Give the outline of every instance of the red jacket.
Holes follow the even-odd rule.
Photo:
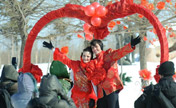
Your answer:
[[[90,80],[88,80],[85,74],[80,66],[81,61],[77,61],[71,60],[64,54],[60,52],[58,48],[56,48],[54,52],[54,57],[53,55],[54,60],[56,60],[60,61],[64,64],[66,65],[73,70],[74,80],[74,85],[72,89],[72,94],[71,96],[73,100],[74,101],[76,106],[80,108],[90,108],[88,107],[89,101],[90,99],[94,99],[96,102],[97,98],[95,94]]]
[[[119,90],[123,89],[123,84],[120,78],[118,73],[117,60],[118,60],[134,50],[135,49],[131,48],[131,44],[130,43],[128,44],[122,48],[120,49],[115,50],[109,49],[107,51],[103,51],[99,54],[96,56],[95,60],[97,60],[97,62],[101,62],[103,63],[102,65],[103,67],[106,71],[106,76],[103,81],[100,82],[97,86],[98,98],[102,98],[103,96],[103,88],[106,94],[107,95],[108,95],[117,90]],[[99,77],[101,76],[96,76]]]

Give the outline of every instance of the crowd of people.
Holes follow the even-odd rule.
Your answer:
[[[51,42],[49,43],[44,41],[43,46],[53,51],[53,60],[63,64],[68,66],[72,71],[72,81],[68,80],[68,74],[63,74],[67,76],[65,77],[57,73],[65,73],[65,71],[62,67],[62,70],[57,68],[60,71],[55,71],[43,76],[39,88],[37,85],[38,79],[35,74],[38,71],[32,72],[34,73],[19,71],[18,73],[13,65],[4,65],[2,72],[0,86],[0,92],[5,92],[2,90],[6,89],[8,96],[3,96],[9,98],[0,98],[0,104],[4,106],[1,108],[119,108],[119,93],[123,88],[123,84],[119,76],[118,72],[117,61],[121,58],[135,50],[135,46],[140,42],[141,38],[139,36],[136,38],[131,38],[131,42],[123,47],[115,50],[109,49],[105,51],[103,49],[103,44],[101,40],[94,39],[90,42],[90,46],[85,48],[80,55],[80,60],[71,60],[63,53],[58,48],[54,48]],[[176,84],[172,77],[175,73],[175,70],[173,62],[167,61],[160,65],[159,69],[159,73],[161,76],[159,83],[155,85],[151,85],[145,88],[143,94],[135,101],[134,106],[136,108],[176,108]],[[71,92],[71,96],[67,95],[69,90]],[[55,66],[60,68],[60,66],[56,64]]]

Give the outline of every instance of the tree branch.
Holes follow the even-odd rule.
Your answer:
[[[29,35],[27,33],[26,20],[26,19],[22,11],[18,2],[18,1],[15,0],[15,1],[17,4],[18,8],[23,20],[24,24],[24,29],[23,29],[25,36]]]

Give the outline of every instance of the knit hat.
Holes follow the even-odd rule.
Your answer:
[[[159,74],[165,76],[171,76],[175,74],[175,72],[174,63],[170,61],[165,61],[167,62],[162,63],[159,68]]]
[[[69,78],[69,76],[66,65],[59,61],[53,61],[51,64],[50,69],[50,73],[53,75],[55,75],[59,78]]]

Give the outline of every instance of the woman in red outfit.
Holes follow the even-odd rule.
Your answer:
[[[85,72],[86,65],[90,62],[93,57],[93,53],[91,49],[91,47],[88,47],[84,49],[81,55],[81,60],[79,61],[80,60],[74,61],[76,60],[71,60],[57,48],[55,48],[54,55],[54,60],[56,60],[60,61],[64,64],[66,65],[73,70],[74,80],[74,84],[72,90],[72,94],[71,96],[77,107],[78,108],[91,108],[95,107],[96,98],[97,98],[94,92],[94,90],[91,82],[86,76]],[[52,43],[43,42],[44,47],[46,47],[50,49],[53,49]]]
[[[136,45],[140,42],[141,38],[139,36],[135,39],[131,38],[131,43],[127,44],[127,45],[120,49],[115,50],[109,49],[105,51],[103,51],[103,44],[101,40],[97,40],[97,39],[92,40],[90,44],[93,52],[96,56],[97,57],[93,60],[96,61],[99,66],[93,66],[95,65],[91,63],[89,63],[93,65],[88,65],[86,69],[87,71],[87,76],[96,86],[97,84],[98,99],[97,104],[97,108],[119,108],[119,102],[118,95],[121,89],[122,91],[123,87],[123,84],[119,76],[118,71],[117,64],[117,60],[118,60],[127,54],[133,51],[134,51],[135,45]],[[102,67],[105,69],[106,77],[101,80],[98,81],[98,83],[95,83],[98,77],[100,77],[100,75],[96,74],[94,73],[98,73],[94,70],[98,67]],[[102,73],[103,75],[102,71],[99,71],[99,74]]]

